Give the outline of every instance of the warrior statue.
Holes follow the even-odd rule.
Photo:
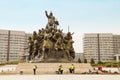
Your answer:
[[[59,25],[59,22],[54,18],[56,17],[54,17],[52,12],[50,12],[49,16],[46,10],[45,13],[48,19],[48,23],[46,27],[48,29],[53,28],[57,29],[57,25]]]
[[[45,29],[43,27],[40,31],[40,28],[38,32],[34,31],[32,36],[30,37],[29,38],[28,44],[30,45],[28,46],[29,52],[29,58],[30,62],[43,62],[41,61],[48,62],[69,62],[73,61],[73,60],[75,57],[75,52],[73,46],[74,40],[73,42],[72,37],[73,33],[67,32],[69,33],[63,33],[61,29],[57,29],[57,27],[59,24],[58,22],[53,15],[53,14],[51,11],[49,15],[48,14],[46,10],[45,13],[48,19],[48,22]]]

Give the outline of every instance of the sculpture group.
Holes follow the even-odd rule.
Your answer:
[[[53,14],[54,13],[50,12],[49,16],[46,10],[45,12],[47,19],[48,17],[48,22],[45,29],[43,28],[38,31],[38,33],[35,31],[34,31],[32,36],[30,38],[29,36],[28,42],[28,46],[29,44],[28,49],[29,53],[28,60],[32,62],[69,62],[73,61],[73,60],[75,57],[75,52],[73,46],[74,41],[72,39],[73,32],[71,35],[71,32],[65,33],[61,32],[64,30],[58,29],[57,30],[57,25],[58,27],[59,23],[53,15]]]

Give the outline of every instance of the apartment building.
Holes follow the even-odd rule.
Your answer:
[[[114,45],[113,43],[114,50],[115,55],[116,54],[120,54],[120,35],[113,35],[113,39]]]
[[[19,60],[20,54],[25,54],[26,52],[25,48],[26,48],[27,39],[27,35],[24,31],[20,31],[6,30],[0,30],[0,62],[11,61],[15,61]]]
[[[8,44],[8,31],[6,30],[0,30],[0,62],[5,61],[7,61],[7,57],[8,55],[7,56],[8,51],[8,47],[9,49]]]
[[[115,39],[114,40],[114,36],[115,38],[118,36],[116,36],[111,33],[90,33],[92,34],[87,33],[89,34],[84,34],[84,38],[83,39],[84,45],[83,47],[84,51],[84,55],[87,60],[90,61],[91,57],[92,58],[96,61],[94,62],[102,61],[104,62],[114,60],[114,55],[118,53],[116,50],[120,50],[117,48],[120,48],[120,43],[118,43],[119,41]]]
[[[113,43],[114,51],[114,55],[115,53],[114,57],[116,61],[120,61],[120,35],[113,35],[113,39],[114,45]]]

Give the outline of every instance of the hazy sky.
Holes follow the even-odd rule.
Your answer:
[[[33,31],[37,31],[46,25],[47,21],[47,19],[44,11],[47,10],[48,12],[52,11],[54,16],[56,17],[60,24],[59,28],[63,29],[63,32],[67,32],[67,29],[69,25],[70,27],[70,31],[73,32],[74,32],[74,42],[75,40],[74,47],[76,52],[83,52],[82,47],[82,40],[84,33],[107,33],[120,34],[120,0],[0,0],[0,29],[19,30],[32,33]]]

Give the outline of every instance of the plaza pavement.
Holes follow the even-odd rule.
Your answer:
[[[0,75],[0,80],[120,80],[120,75],[76,75],[72,74],[66,75],[60,75],[54,74],[56,75]]]
[[[23,74],[24,75],[16,74],[14,75],[0,75],[0,80],[120,80],[120,74],[114,75],[115,74],[111,75],[110,74],[108,75],[104,75],[100,74],[94,75],[96,74],[83,74],[85,75],[81,74],[62,74],[64,75],[56,74],[49,74],[51,75],[47,74],[41,74],[37,75],[39,74],[35,75],[31,75],[33,74],[29,75]],[[11,65],[13,66],[9,65],[5,65],[7,66],[0,67],[0,70],[7,71],[8,71],[9,68],[9,71],[14,71],[15,70],[17,65]],[[113,71],[117,69],[111,68],[113,69],[109,68],[106,70],[113,70]]]

